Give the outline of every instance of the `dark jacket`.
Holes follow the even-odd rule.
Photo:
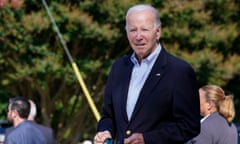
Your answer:
[[[5,144],[47,144],[44,136],[38,128],[33,125],[29,122],[27,121],[23,121],[25,122],[20,123],[16,128],[12,129],[6,137]]]
[[[35,126],[41,131],[45,138],[47,143],[45,144],[55,144],[55,140],[53,130],[50,128],[46,126],[39,124],[34,121],[28,121],[30,122]]]
[[[129,56],[126,56],[116,61],[112,67],[106,86],[102,116],[98,126],[98,131],[109,130],[114,138],[118,140],[122,140],[133,133],[142,133],[146,144],[182,144],[197,135],[200,130],[199,100],[198,89],[196,85],[196,79],[194,71],[189,64],[169,54],[162,47],[162,49],[145,83],[141,91],[130,121],[128,120],[126,110],[126,104],[130,79],[133,66]]]

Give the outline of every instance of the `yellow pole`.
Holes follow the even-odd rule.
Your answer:
[[[100,115],[89,93],[87,88],[81,75],[77,66],[73,60],[72,56],[71,55],[63,38],[60,32],[52,15],[45,0],[42,0],[42,2],[47,12],[47,13],[49,16],[54,28],[55,28],[56,31],[61,43],[62,44],[65,51],[71,63],[76,76],[77,76],[78,82],[79,80],[80,85],[82,88],[84,94],[96,119],[98,122],[100,119]]]
[[[100,115],[97,109],[96,108],[96,107],[89,93],[88,89],[87,89],[82,77],[76,64],[73,62],[72,65],[73,68],[79,82],[82,88],[84,95],[85,95],[88,102],[97,121],[101,120],[100,119]]]

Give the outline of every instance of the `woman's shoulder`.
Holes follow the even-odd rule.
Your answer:
[[[202,125],[207,128],[216,127],[223,126],[221,125],[226,125],[227,123],[227,121],[223,118],[225,117],[222,117],[219,113],[215,112],[217,113],[212,113],[209,117],[208,115],[208,119],[207,117],[203,122]]]

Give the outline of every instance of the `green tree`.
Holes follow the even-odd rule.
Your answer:
[[[101,111],[102,101],[106,79],[111,65],[116,58],[132,52],[125,35],[125,15],[126,11],[131,5],[139,3],[148,3],[158,8],[162,23],[162,31],[161,42],[165,48],[173,54],[186,60],[192,65],[197,74],[199,86],[209,83],[218,85],[222,87],[229,93],[234,94],[236,103],[237,113],[236,122],[239,122],[240,116],[240,109],[239,105],[240,95],[239,85],[240,81],[240,50],[239,43],[240,37],[239,30],[240,26],[239,14],[240,2],[231,0],[198,0],[194,1],[186,0],[181,1],[175,0],[170,1],[152,0],[134,0],[130,2],[126,0],[117,1],[111,0],[99,0],[95,1],[89,0],[76,1],[72,0],[52,0],[48,2],[50,10],[53,15],[74,60],[78,66],[93,99],[99,111]],[[21,6],[13,8],[8,3],[0,8],[0,51],[0,85],[1,105],[0,110],[6,109],[8,98],[18,95],[22,95],[32,99],[36,102],[39,109],[39,114],[38,121],[54,129],[58,143],[76,143],[84,139],[91,138],[94,136],[97,123],[90,109],[68,59],[46,12],[39,0],[25,1],[19,5]],[[2,110],[0,118],[4,118],[4,113]]]

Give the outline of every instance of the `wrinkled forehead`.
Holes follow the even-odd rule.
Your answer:
[[[137,12],[133,11],[135,12],[130,13],[126,19],[126,25],[130,26],[128,25],[130,24],[135,24],[140,25],[140,24],[144,25],[149,24],[154,25],[156,23],[154,14],[150,11],[142,10],[144,11]]]

